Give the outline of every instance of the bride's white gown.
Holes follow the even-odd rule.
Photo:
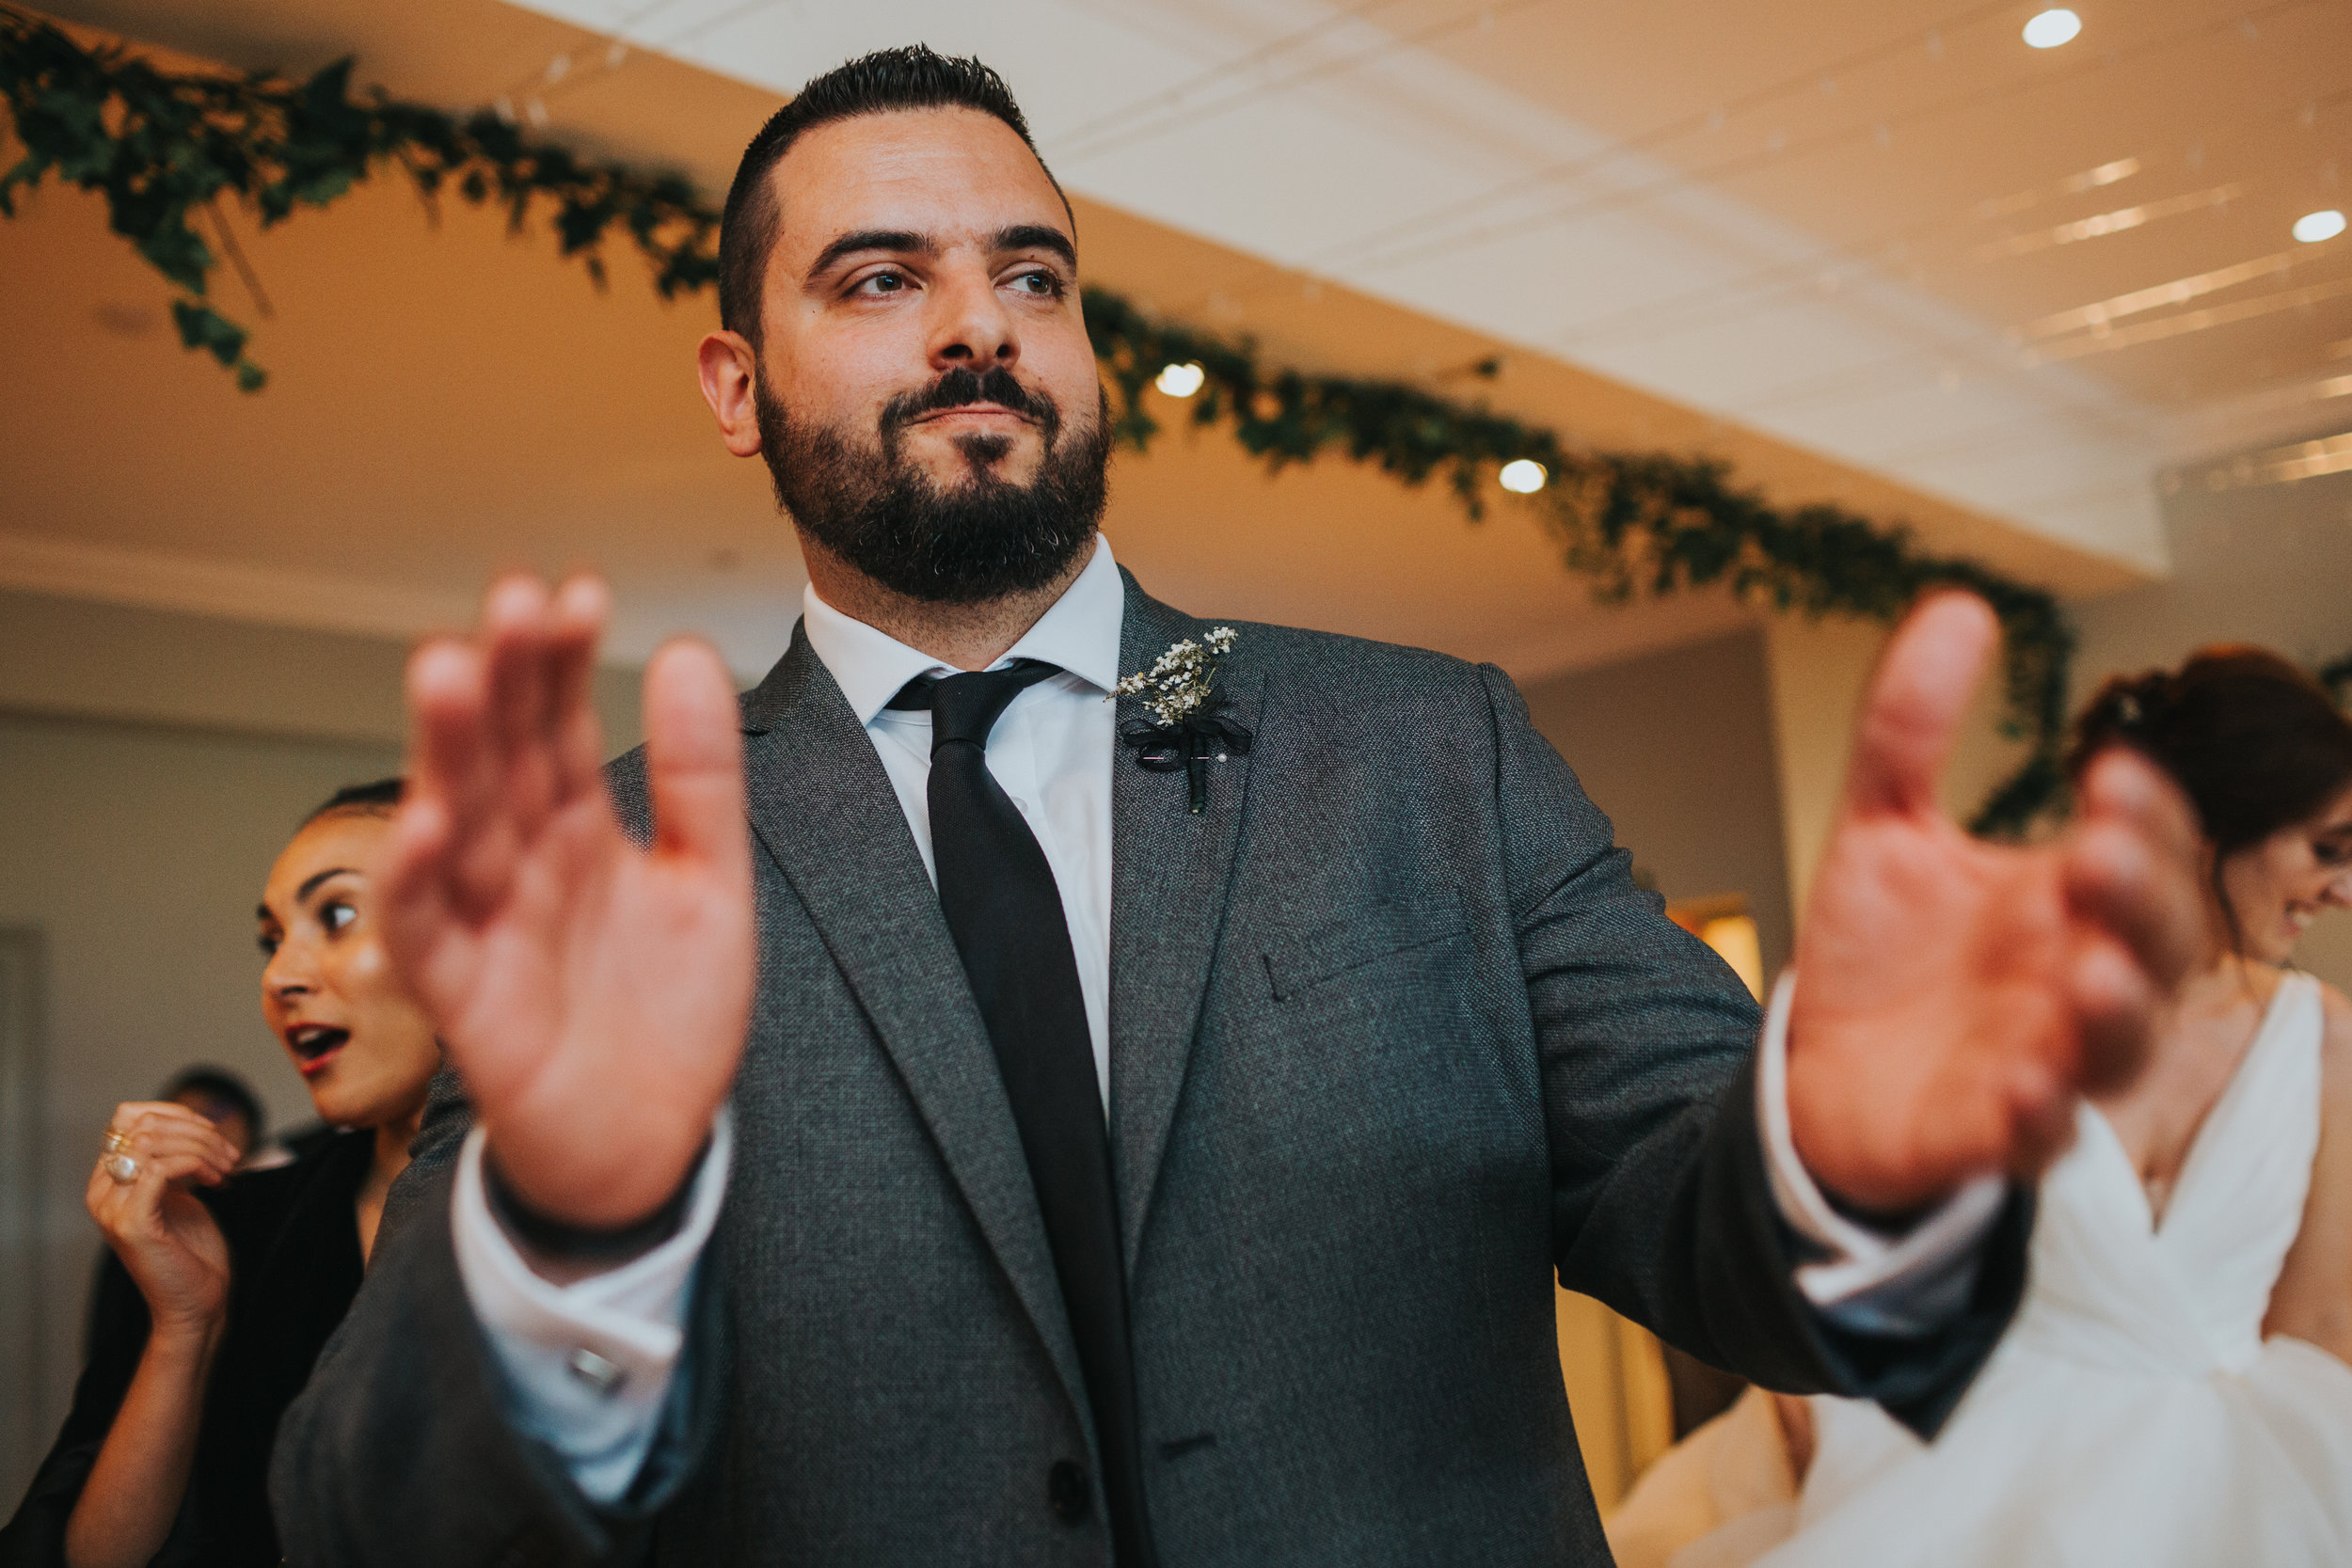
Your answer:
[[[2322,1011],[2318,982],[2294,974],[2282,982],[2243,1062],[2198,1134],[2157,1226],[2133,1164],[2102,1114],[2083,1107],[2077,1146],[2045,1179],[2031,1252],[2031,1283],[2018,1321],[1934,1446],[1924,1446],[1870,1404],[1817,1399],[1818,1445],[1789,1538],[1756,1560],[1772,1568],[2067,1568],[2352,1565],[2352,1369],[2301,1340],[2261,1336],[2270,1292],[2299,1226],[2319,1134]]]

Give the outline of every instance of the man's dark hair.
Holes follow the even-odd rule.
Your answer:
[[[257,1094],[240,1076],[224,1068],[199,1064],[181,1070],[166,1085],[158,1098],[169,1102],[191,1091],[226,1102],[244,1115],[256,1147],[261,1143],[267,1131],[263,1107]]]
[[[405,791],[405,779],[396,776],[342,787],[303,819],[304,827],[330,815],[348,814],[389,816],[398,807]]]
[[[733,180],[723,211],[720,252],[721,325],[758,344],[762,282],[780,216],[771,173],[790,146],[804,131],[834,121],[883,112],[958,107],[990,114],[1013,130],[1035,155],[1036,148],[1021,109],[1001,76],[977,58],[945,56],[920,44],[872,52],[810,80],[791,102],[774,114],[748,145]]]

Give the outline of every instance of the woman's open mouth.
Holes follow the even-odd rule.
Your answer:
[[[290,1029],[285,1038],[297,1059],[298,1069],[308,1078],[323,1069],[349,1040],[349,1030],[320,1024],[301,1024]]]

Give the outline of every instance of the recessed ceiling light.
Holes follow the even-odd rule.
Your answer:
[[[1199,363],[1171,364],[1165,366],[1153,383],[1161,392],[1176,398],[1188,398],[1200,390],[1205,380],[1205,372]]]
[[[1509,491],[1519,494],[1532,494],[1541,489],[1546,483],[1548,475],[1543,466],[1530,459],[1518,459],[1503,465],[1498,477],[1502,487]]]
[[[2296,221],[2291,230],[2295,239],[2306,243],[2314,243],[2332,238],[2344,232],[2346,227],[2346,216],[2340,210],[2328,209],[2309,213]]]
[[[2035,15],[2024,25],[2023,38],[2028,45],[2037,49],[2049,49],[2062,45],[2077,36],[2082,24],[2079,17],[2072,9],[2051,8]]]

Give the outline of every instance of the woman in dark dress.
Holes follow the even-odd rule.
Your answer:
[[[278,1422],[356,1293],[389,1185],[404,1165],[440,1053],[423,1016],[394,985],[372,920],[367,871],[399,797],[398,780],[342,791],[305,823],[272,868],[259,911],[263,1015],[302,1072],[320,1117],[341,1131],[284,1166],[235,1174],[236,1151],[204,1117],[176,1102],[130,1102],[116,1108],[87,1193],[87,1207],[113,1251],[98,1288],[88,1355],[65,1428],[0,1541],[0,1568],[260,1568],[282,1560],[265,1496],[267,1464]]]

